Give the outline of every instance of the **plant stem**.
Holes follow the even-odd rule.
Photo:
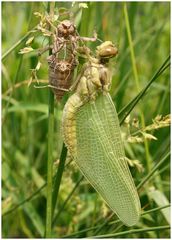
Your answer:
[[[137,185],[137,189],[140,189],[153,175],[156,171],[161,165],[162,164],[164,163],[166,159],[170,156],[170,152],[168,152],[157,164],[149,173],[140,183],[140,184]]]
[[[63,143],[63,145],[62,150],[60,158],[60,160],[56,176],[55,177],[54,185],[53,189],[52,202],[52,217],[53,219],[54,211],[56,206],[59,190],[62,177],[63,172],[65,167],[65,162],[67,153],[67,149]]]
[[[105,225],[107,224],[115,226],[115,224],[120,223],[120,220],[115,220],[110,222],[110,219],[115,215],[114,213],[108,217],[107,222],[105,219],[105,222],[101,225],[97,225],[93,227],[87,228],[83,230],[81,230],[77,232],[71,233],[73,234],[63,236],[63,238],[70,238],[72,237],[75,238],[73,237],[77,238],[80,234],[87,233],[93,230],[102,230],[104,226]],[[169,203],[168,205],[167,205],[160,207],[155,208],[144,212],[140,215],[142,216],[153,212],[159,211],[159,210],[167,208],[171,206]],[[97,233],[98,232],[93,233],[96,235]]]
[[[53,158],[52,154],[53,150],[53,142],[54,124],[54,95],[50,88],[49,93],[49,111],[48,130],[48,153],[47,172],[47,197],[46,216],[46,222],[45,237],[47,238],[51,238],[52,224],[52,196],[53,178]],[[54,9],[54,3],[52,3],[48,2],[48,13],[53,13]],[[49,45],[51,44],[51,40],[49,40]],[[50,49],[49,55],[51,54],[51,50]]]
[[[128,39],[130,52],[131,56],[132,65],[134,77],[136,85],[137,90],[139,91],[140,86],[139,82],[138,73],[136,65],[136,61],[135,56],[133,42],[131,32],[129,19],[128,14],[127,7],[127,3],[124,3],[124,12],[126,27]]]
[[[51,236],[52,217],[52,197],[53,175],[53,159],[52,155],[53,147],[53,142],[54,124],[54,95],[50,89],[49,94],[49,113],[48,132],[48,154],[47,173],[47,199],[46,218],[46,238],[50,238]]]
[[[130,113],[136,105],[146,93],[150,87],[153,82],[170,66],[170,56],[167,57],[167,58],[156,72],[151,79],[147,84],[133,99],[123,108],[119,111],[118,116],[120,120],[120,126],[124,121],[125,119]]]
[[[140,87],[138,73],[136,63],[135,53],[134,50],[132,36],[130,26],[129,18],[128,16],[127,5],[128,4],[124,3],[124,13],[126,25],[127,32],[129,45],[131,57],[131,59],[133,71],[136,87],[138,92],[140,91]],[[149,151],[149,147],[147,139],[144,139],[145,150],[147,163],[147,168],[149,172],[151,168],[151,159]],[[142,112],[143,111],[140,111],[140,115],[142,126],[143,127],[145,127],[145,121],[144,116]]]
[[[9,49],[3,54],[1,59],[2,61],[5,60],[8,55],[13,51],[22,43],[28,38],[31,33],[33,33],[33,31],[34,31],[36,27],[35,27],[28,32],[20,39]]]
[[[52,222],[53,226],[56,222],[56,221],[59,217],[62,212],[69,201],[73,195],[73,194],[78,187],[81,182],[82,181],[84,177],[82,176],[78,181],[74,187],[71,191],[61,207],[59,211],[55,217],[54,216],[53,223]]]
[[[152,231],[156,231],[156,230],[158,231],[168,229],[170,229],[170,226],[168,225],[164,225],[166,226],[161,226],[146,228],[138,229],[134,229],[126,231],[115,233],[103,235],[95,236],[91,236],[91,238],[112,238],[120,236],[125,236],[126,234],[128,238],[129,236],[129,234],[140,233],[148,232]]]
[[[46,187],[46,183],[41,186],[41,187],[28,197],[26,198],[18,204],[14,206],[14,207],[3,213],[2,211],[2,217],[4,217],[12,213],[18,209],[18,208],[23,206],[23,205],[31,200]]]

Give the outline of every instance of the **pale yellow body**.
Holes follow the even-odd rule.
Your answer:
[[[76,157],[77,152],[76,151],[77,147],[76,128],[76,113],[80,108],[84,104],[89,101],[94,101],[98,92],[105,92],[109,91],[110,85],[111,84],[108,70],[105,65],[100,64],[97,59],[91,57],[91,61],[83,66],[81,77],[77,80],[76,89],[75,93],[69,98],[64,108],[62,120],[62,128],[64,141],[68,149],[71,156]]]

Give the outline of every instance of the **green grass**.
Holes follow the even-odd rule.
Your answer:
[[[28,87],[32,69],[37,65],[38,59],[35,53],[23,55],[18,54],[19,50],[25,47],[25,43],[30,36],[36,36],[32,45],[35,49],[42,47],[45,43],[45,39],[32,31],[38,23],[38,18],[34,17],[34,12],[46,13],[48,7],[46,2],[2,2],[2,9],[2,238],[43,238],[46,230],[46,237],[51,236],[55,238],[70,237],[79,238],[83,237],[150,238],[170,238],[169,208],[170,194],[170,131],[168,127],[150,131],[158,140],[146,140],[142,143],[126,143],[126,154],[129,159],[138,159],[145,171],[139,172],[136,166],[130,168],[139,192],[142,208],[142,214],[139,223],[131,228],[124,226],[105,204],[79,171],[73,162],[66,158],[66,150],[63,146],[61,131],[61,116],[66,98],[59,104],[53,102],[53,97],[48,88],[36,89],[33,83]],[[170,2],[134,2],[125,4],[121,2],[88,2],[88,8],[79,9],[77,2],[72,8],[70,2],[57,2],[53,11],[63,7],[68,8],[73,13],[71,17],[74,21],[81,36],[92,36],[95,28],[100,39],[113,41],[119,47],[119,56],[110,64],[113,80],[111,90],[111,95],[117,109],[123,133],[133,132],[134,128],[123,122],[129,113],[131,120],[137,118],[141,127],[150,125],[157,115],[166,115],[170,113],[170,11]],[[45,53],[40,60],[42,64],[37,77],[45,83],[48,79],[48,68]],[[87,44],[93,51],[99,42]]]

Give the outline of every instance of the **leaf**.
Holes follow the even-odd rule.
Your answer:
[[[79,8],[88,8],[88,5],[85,3],[79,3]]]
[[[143,166],[140,162],[140,161],[136,159],[132,159],[132,160],[126,157],[126,159],[130,167],[136,167],[139,172],[143,172],[144,171],[144,167]]]
[[[72,6],[73,8],[76,2],[74,1],[72,1]]]
[[[43,15],[42,14],[38,12],[34,12],[34,15],[37,17],[41,17],[41,19]]]
[[[125,120],[125,123],[128,124],[130,123],[130,115],[128,115]]]
[[[56,22],[58,20],[59,16],[60,15],[55,14],[53,17],[53,21]]]
[[[34,35],[33,37],[31,37],[26,41],[26,45],[30,45],[34,39]]]
[[[153,188],[155,187],[150,187],[148,193],[148,194],[150,197],[150,198],[154,200],[156,204],[160,207],[162,207],[169,204],[169,202],[167,198],[163,192],[159,191],[160,190]],[[162,213],[164,217],[169,224],[171,223],[170,211],[170,207],[168,208],[162,209],[160,210]]]
[[[32,167],[31,170],[32,177],[33,181],[37,187],[37,188],[41,188],[45,183],[44,179],[42,177],[36,169]],[[46,192],[44,191],[42,191],[41,194],[44,195],[45,199],[46,197]]]
[[[29,202],[26,204],[25,204],[23,208],[24,208],[24,210],[30,219],[33,224],[35,228],[39,233],[41,236],[42,237],[43,237],[44,231],[44,226],[43,222],[41,218],[37,212],[35,207]]]
[[[34,111],[42,113],[48,114],[47,111],[48,111],[47,104],[41,104],[37,103],[39,104],[34,103],[36,104],[24,103],[20,102],[19,104],[16,104],[8,108],[8,113],[11,112],[19,112]]]
[[[41,66],[41,62],[39,60],[35,69],[37,72],[39,70]]]
[[[132,143],[140,143],[144,142],[143,138],[137,136],[133,137],[135,136],[130,136],[127,138],[127,142]]]
[[[149,140],[157,140],[157,138],[151,134],[149,134],[145,132],[141,132],[144,137]]]
[[[7,180],[10,175],[10,168],[8,164],[6,163],[8,162],[3,161],[2,166],[1,164],[2,168],[2,180],[5,181]]]
[[[26,47],[22,49],[20,49],[19,54],[24,54],[32,52],[34,49],[31,47]]]
[[[167,58],[160,67],[157,71],[153,76],[152,78],[140,92],[138,93],[136,97],[131,100],[118,114],[118,116],[120,120],[120,124],[122,124],[126,117],[132,110],[140,100],[146,93],[154,81],[165,71],[167,67],[169,67],[170,56],[167,57]]]
[[[34,80],[32,76],[31,76],[28,82],[27,86],[29,87],[33,81]]]
[[[50,37],[52,34],[52,33],[40,25],[38,25],[37,28],[40,32],[41,31],[44,36],[46,36]]]
[[[13,203],[12,198],[10,195],[9,197],[8,197],[2,201],[2,206],[1,204],[2,210],[2,214],[3,214],[8,211],[11,207]]]
[[[30,86],[33,80],[36,80],[39,85],[38,77],[37,76],[37,72],[36,67],[35,69],[31,69],[31,76],[28,83],[28,88]],[[38,66],[39,68],[39,65]]]

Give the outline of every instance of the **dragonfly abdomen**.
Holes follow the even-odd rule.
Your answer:
[[[64,141],[69,151],[72,156],[76,156],[77,145],[76,130],[76,113],[83,104],[83,103],[80,97],[77,93],[75,93],[69,98],[64,108],[63,112],[62,123],[63,121],[62,129]]]

